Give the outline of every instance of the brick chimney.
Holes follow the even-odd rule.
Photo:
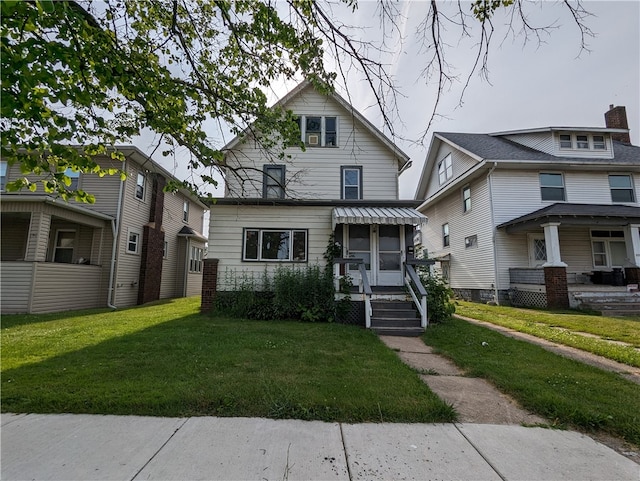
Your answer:
[[[611,104],[608,111],[604,114],[605,118],[605,124],[607,128],[629,129],[628,124],[625,106],[615,106]],[[625,133],[613,133],[611,139],[630,144],[630,136],[628,131]]]

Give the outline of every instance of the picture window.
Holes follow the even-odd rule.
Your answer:
[[[307,230],[301,230],[257,229],[245,229],[244,234],[243,259],[245,261],[286,262],[307,262]]]

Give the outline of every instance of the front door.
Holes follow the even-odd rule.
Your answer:
[[[370,286],[403,286],[403,276],[402,272],[404,231],[401,225],[347,225],[345,229],[345,244],[347,248],[346,256],[364,259]],[[348,274],[353,280],[355,286],[360,284],[360,275],[357,264],[349,265]]]

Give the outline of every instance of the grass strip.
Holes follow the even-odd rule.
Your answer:
[[[252,416],[350,422],[447,422],[455,419],[455,411],[431,392],[408,367],[371,332],[356,327],[337,324],[274,321],[270,322],[245,321],[198,314],[199,299],[192,298],[115,311],[96,311],[40,316],[3,316],[1,401],[3,412],[74,413],[173,416]]]
[[[611,373],[562,357],[526,342],[509,338],[497,332],[455,318],[449,322],[430,327],[423,337],[425,343],[450,358],[470,376],[488,379],[499,389],[517,399],[526,409],[550,419],[556,425],[569,425],[588,431],[605,431],[640,446],[640,386]]]
[[[640,322],[635,320],[589,315],[573,312],[552,312],[501,306],[492,306],[462,301],[457,301],[456,314],[506,327],[554,342],[584,350],[631,366],[640,367]],[[580,332],[601,336],[601,338],[581,335]],[[624,345],[611,342],[607,339],[630,344]]]

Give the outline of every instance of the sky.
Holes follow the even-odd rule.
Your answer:
[[[429,6],[427,1],[393,2],[401,13],[393,36],[386,39],[387,54],[381,58],[393,75],[403,96],[399,98],[394,126],[398,136],[393,139],[401,149],[409,155],[413,165],[400,176],[400,199],[413,198],[433,132],[463,132],[484,133],[549,126],[604,127],[604,114],[611,104],[626,106],[632,144],[640,146],[640,1],[584,1],[584,8],[594,15],[585,20],[595,37],[586,37],[588,51],[580,49],[580,34],[563,2],[527,2],[527,18],[533,24],[540,26],[553,24],[556,28],[539,44],[534,38],[525,43],[522,36],[509,36],[504,11],[494,17],[494,35],[489,53],[489,80],[473,75],[461,103],[460,95],[475,57],[478,29],[472,30],[472,39],[460,38],[459,30],[451,24],[443,34],[448,46],[447,57],[458,79],[447,86],[438,109],[440,116],[435,118],[422,143],[416,142],[424,133],[433,110],[437,89],[433,80],[429,81],[420,76],[426,62],[426,56],[419,48],[415,33]],[[347,24],[363,27],[357,33],[370,42],[381,42],[382,29],[377,18],[378,2],[361,0],[355,13],[341,6],[332,7],[335,16]],[[355,107],[376,126],[385,131],[372,94],[359,75],[352,71],[347,78],[348,97]],[[153,158],[179,178],[186,178],[185,162],[178,157],[170,160],[154,153]],[[154,150],[153,136],[145,135],[136,140],[136,145],[148,154]],[[272,94],[274,98],[285,94],[297,81],[274,85]],[[440,10],[446,14],[456,3],[442,1]],[[336,89],[345,97],[345,86],[339,84]],[[212,191],[221,196],[222,190]]]

